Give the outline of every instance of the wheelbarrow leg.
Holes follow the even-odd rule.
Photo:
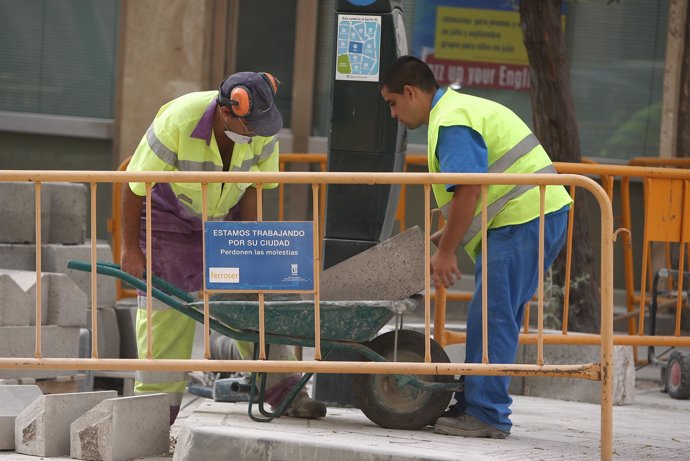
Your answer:
[[[259,422],[270,422],[277,416],[265,410],[264,406],[267,374],[266,372],[253,372],[251,375],[251,389],[249,398],[248,415],[252,420]],[[253,405],[256,400],[259,411],[265,418],[256,417],[253,413]],[[258,360],[259,352],[259,344],[254,342],[253,360]],[[267,343],[266,348],[267,357],[271,346]],[[255,395],[258,388],[258,396]]]
[[[297,395],[310,379],[313,373],[305,374],[300,380],[283,399],[281,403],[275,411],[268,411],[265,406],[265,400],[267,376],[268,372],[256,372],[252,374],[252,383],[249,401],[248,414],[251,419],[258,422],[269,422],[276,418],[281,417]],[[253,415],[253,405],[256,389],[258,389],[258,397],[256,401],[259,412],[264,418]],[[255,342],[254,353],[254,360],[258,360],[259,345]],[[267,356],[271,345],[266,344]]]
[[[256,372],[251,374],[251,381],[252,385],[250,393],[248,410],[248,414],[251,419],[258,422],[269,422],[276,417],[264,409],[266,373],[258,373]],[[253,411],[253,405],[256,400],[259,411],[265,418],[254,416]],[[258,385],[258,397],[257,394],[257,383]],[[260,380],[260,384],[256,382]]]
[[[267,376],[267,372],[256,372],[252,374],[251,382],[252,384],[249,398],[248,415],[253,421],[260,422],[269,422],[276,418],[281,417],[285,411],[292,403],[295,398],[311,378],[314,373],[305,373],[300,380],[283,399],[276,411],[270,412],[264,408]],[[257,406],[260,412],[265,418],[256,417],[253,413],[253,403],[255,399],[256,389],[258,390]],[[258,343],[255,343],[254,352],[254,360],[258,360]],[[329,354],[330,348],[325,353],[324,358]],[[259,386],[257,386],[257,380],[261,381]],[[267,345],[267,356],[270,345]]]
[[[268,418],[263,419],[253,416],[250,409],[249,415],[252,420],[260,422],[269,422],[275,418],[283,416],[287,408],[291,405],[295,398],[311,378],[313,373],[305,373],[300,380],[283,399],[279,406],[272,412],[267,411],[264,406],[264,394],[265,388],[264,384],[266,376],[266,373],[261,373],[261,380],[262,378],[261,388],[258,405],[260,413]]]

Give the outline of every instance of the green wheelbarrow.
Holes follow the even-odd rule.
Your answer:
[[[424,362],[424,335],[414,331],[401,329],[403,316],[414,311],[417,303],[411,299],[397,301],[320,301],[321,346],[324,360],[332,350],[356,351],[371,361]],[[449,375],[394,375],[354,374],[353,379],[353,391],[359,407],[370,420],[384,428],[416,430],[434,423],[447,407],[454,391],[462,390],[462,382]],[[288,295],[267,296],[264,306],[266,348],[273,344],[314,347],[314,306],[312,301],[297,299]],[[210,329],[233,339],[259,344],[259,301],[211,300],[209,304]],[[204,322],[204,303],[186,292],[158,277],[152,276],[151,296],[200,323]],[[250,419],[266,422],[281,416],[297,394],[311,378],[312,373],[307,373],[277,408],[270,412],[264,407],[265,373],[252,373],[248,412]],[[113,276],[141,291],[146,291],[146,283],[122,271],[118,264],[98,262],[96,269],[98,274]],[[450,363],[449,358],[441,346],[431,339],[431,361],[438,363]],[[70,269],[91,272],[91,263],[74,260],[67,263]],[[379,335],[379,331],[396,316],[396,330]],[[255,401],[262,417],[255,415],[253,409]],[[254,359],[258,358],[259,347],[254,347]]]

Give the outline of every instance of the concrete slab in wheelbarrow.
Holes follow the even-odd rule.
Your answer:
[[[320,299],[333,301],[340,300],[401,300],[424,290],[424,240],[420,228],[415,226],[371,248],[327,269],[320,274]]]

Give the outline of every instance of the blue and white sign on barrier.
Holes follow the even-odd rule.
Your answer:
[[[206,289],[213,290],[313,290],[314,280],[313,222],[205,222],[206,268]]]

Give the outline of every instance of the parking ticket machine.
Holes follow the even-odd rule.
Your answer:
[[[338,0],[336,8],[331,123],[328,152],[328,170],[340,172],[403,172],[406,143],[405,126],[391,118],[389,109],[379,92],[379,76],[397,57],[407,54],[407,44],[403,21],[401,0]],[[392,232],[400,187],[396,185],[329,185],[327,192],[323,262],[325,269],[353,256],[388,238]],[[350,406],[354,404],[351,375],[317,374],[314,387],[315,397],[329,404]],[[332,350],[327,360],[361,360],[359,354]]]
[[[335,54],[333,72],[334,83],[332,93],[331,126],[328,151],[328,170],[340,172],[403,172],[406,144],[405,126],[391,118],[389,109],[379,92],[379,76],[397,57],[407,54],[407,44],[403,21],[401,0],[338,0],[335,22]],[[332,185],[328,187],[323,255],[324,269],[336,264],[390,237],[395,218],[400,185]]]

